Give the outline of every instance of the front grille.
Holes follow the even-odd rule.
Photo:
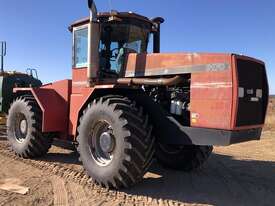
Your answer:
[[[264,123],[268,100],[268,86],[266,72],[264,65],[250,60],[237,59],[237,67],[239,86],[239,96],[236,126],[248,126],[262,124]]]

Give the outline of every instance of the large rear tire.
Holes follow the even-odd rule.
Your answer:
[[[42,156],[47,153],[52,143],[52,135],[42,133],[42,113],[35,99],[31,96],[26,95],[18,98],[13,102],[9,110],[7,121],[7,138],[12,148],[17,155],[24,158],[33,158]]]
[[[154,139],[151,135],[152,127],[148,121],[148,116],[144,114],[142,108],[136,106],[134,102],[123,96],[106,96],[92,102],[84,111],[80,120],[80,124],[78,128],[78,150],[80,158],[87,173],[90,177],[102,186],[113,188],[129,187],[135,184],[141,180],[148,169],[151,163],[154,152]]]
[[[164,145],[160,143],[156,143],[156,157],[159,163],[163,166],[167,168],[169,168],[177,170],[182,170],[188,172],[201,168],[202,166],[207,160],[211,154],[213,150],[213,146],[209,146],[187,145],[182,146],[168,145]]]

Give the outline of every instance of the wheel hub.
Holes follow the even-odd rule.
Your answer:
[[[113,134],[113,130],[110,124],[106,121],[99,121],[93,126],[90,138],[90,148],[91,154],[96,163],[100,166],[105,166],[109,165],[112,161],[114,156],[114,152],[116,143],[115,137]]]
[[[111,153],[113,151],[114,147],[114,139],[112,135],[108,132],[103,132],[100,137],[100,146],[103,152],[107,153]]]
[[[16,115],[15,124],[15,136],[16,140],[20,143],[23,143],[26,138],[28,131],[28,123],[26,118],[24,114],[20,113]]]
[[[27,122],[24,118],[22,121],[21,119],[20,126],[20,130],[22,134],[26,134],[27,132]]]

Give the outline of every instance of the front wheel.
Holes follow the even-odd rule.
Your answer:
[[[47,153],[52,143],[52,135],[48,134],[42,133],[42,113],[35,99],[31,96],[26,95],[18,98],[13,102],[9,110],[7,121],[7,136],[9,143],[16,154],[21,157],[26,158],[30,158],[39,157]]]
[[[168,145],[162,144],[158,142],[157,144],[156,142],[156,157],[159,163],[165,167],[178,170],[182,170],[188,172],[198,169],[205,163],[211,154],[213,150],[213,146],[209,146],[187,145],[180,146],[174,145]]]
[[[79,144],[78,149],[82,163],[89,176],[102,186],[114,188],[129,187],[140,181],[150,165],[154,152],[154,139],[151,135],[152,128],[148,121],[148,116],[144,114],[142,108],[136,106],[134,102],[125,97],[119,96],[108,96],[98,99],[92,103],[84,110],[83,115],[80,120],[80,124],[78,128],[78,135],[77,140]]]

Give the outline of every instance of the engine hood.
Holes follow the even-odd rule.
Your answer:
[[[145,53],[141,54],[128,54],[125,60],[124,74],[123,77],[140,77],[161,76],[182,74],[195,73],[201,72],[222,71],[226,70],[230,68],[232,63],[232,54],[206,53],[160,53],[148,54]]]

